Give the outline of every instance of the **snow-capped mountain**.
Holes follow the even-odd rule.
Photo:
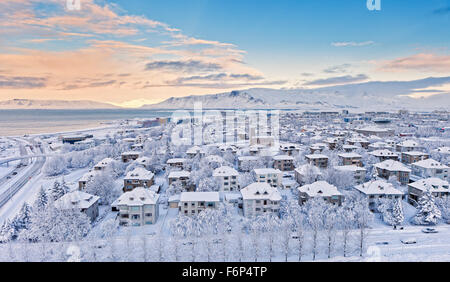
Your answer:
[[[78,101],[49,100],[41,100],[19,99],[12,99],[14,100],[0,101],[0,109],[115,109],[119,107],[106,103],[82,100]]]
[[[440,109],[447,110],[450,106],[450,93],[435,90],[434,95],[426,98],[412,98],[405,95],[416,93],[434,93],[428,87],[435,87],[450,83],[450,77],[442,77],[438,78],[429,78],[411,81],[370,82],[318,88],[314,89],[273,89],[257,88],[210,95],[180,97],[176,98],[172,97],[158,104],[146,105],[142,108],[179,109],[193,109],[194,103],[201,102],[203,108],[230,109],[242,108],[251,109],[262,109],[266,108],[281,109],[324,110],[350,109],[371,110],[396,110],[400,109],[419,110],[436,110]]]

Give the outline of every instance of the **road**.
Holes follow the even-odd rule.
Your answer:
[[[36,157],[31,159],[31,163],[28,167],[23,173],[17,174],[15,178],[12,179],[6,183],[1,185],[7,189],[0,188],[0,208],[2,208],[7,202],[11,200],[16,193],[29,182],[31,178],[39,174],[46,160],[45,156],[42,157]],[[39,152],[35,152],[33,153],[43,154],[45,153],[43,147],[37,145],[34,139],[32,141],[33,149]]]

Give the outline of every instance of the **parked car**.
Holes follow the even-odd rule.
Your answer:
[[[425,233],[438,233],[438,231],[436,229],[432,228],[426,228],[422,229],[422,232]]]
[[[374,244],[379,245],[388,245],[389,243],[390,242],[383,241],[381,242],[377,242]]]
[[[404,244],[416,244],[417,242],[418,241],[414,238],[404,238],[406,239],[401,239],[401,242]]]

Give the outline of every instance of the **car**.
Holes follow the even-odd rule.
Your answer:
[[[401,239],[401,242],[404,244],[416,244],[417,242],[418,241],[414,238],[403,238],[405,239]]]
[[[17,175],[17,172],[15,171],[11,174],[13,175]]]
[[[299,237],[297,233],[292,233],[291,236],[292,239],[297,239],[295,240],[299,239]]]
[[[383,241],[381,242],[377,242],[374,244],[379,245],[388,245],[389,243],[390,242]]]
[[[422,229],[422,232],[425,233],[438,233],[438,231],[436,229],[432,228],[426,228]]]

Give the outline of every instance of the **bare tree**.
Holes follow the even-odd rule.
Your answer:
[[[366,240],[368,233],[368,229],[369,225],[372,220],[373,216],[369,209],[368,200],[362,196],[358,196],[355,200],[354,206],[354,210],[356,222],[357,226],[359,230],[359,246],[360,256],[362,257],[364,251]]]

